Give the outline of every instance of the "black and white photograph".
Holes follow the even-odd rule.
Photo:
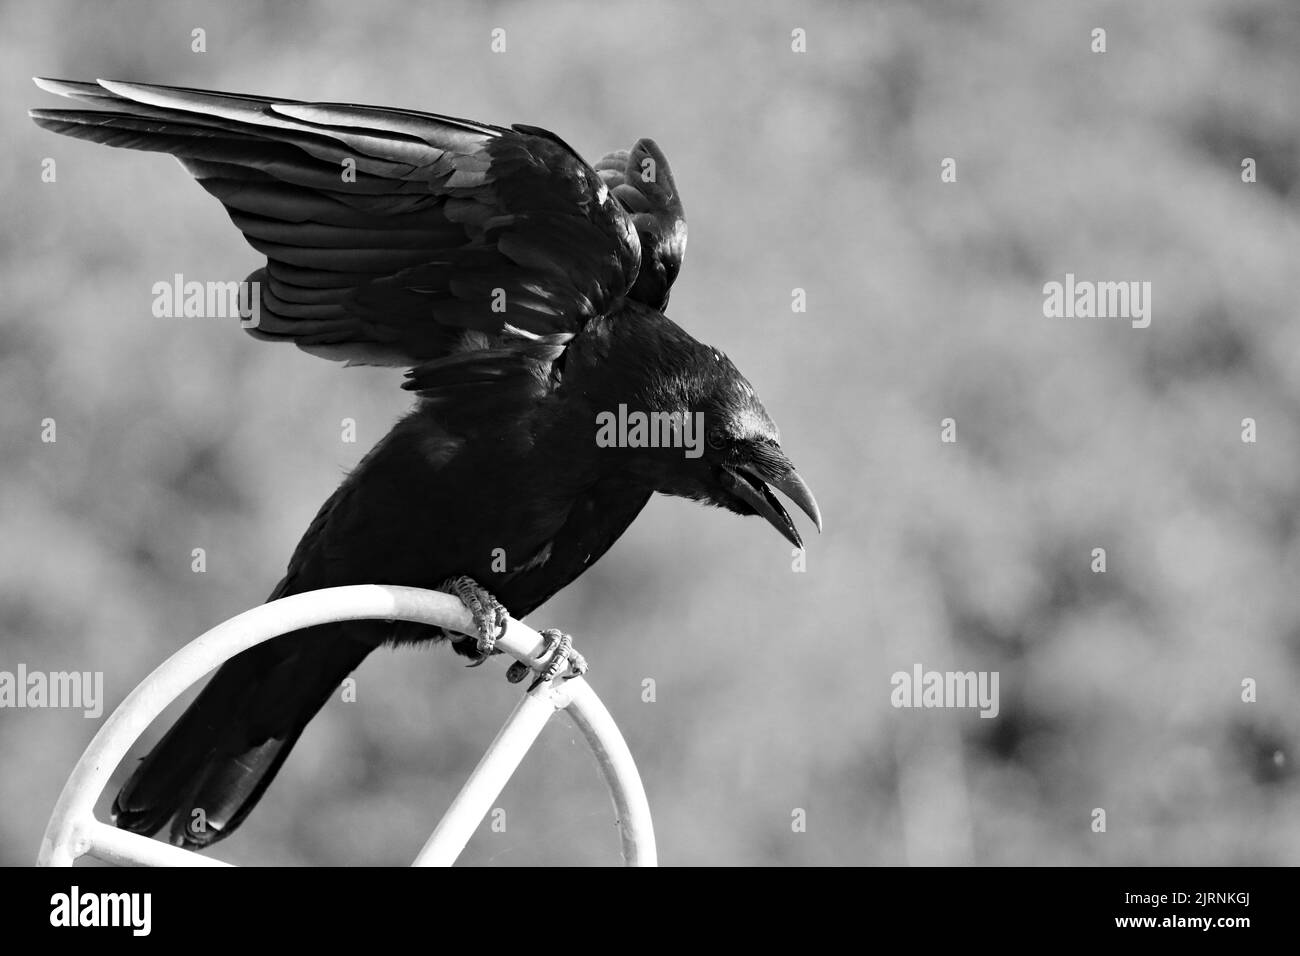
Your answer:
[[[1289,0],[1102,2],[546,2],[10,0],[0,6],[4,304],[0,336],[0,864],[107,873],[109,867],[855,867],[1145,871],[1129,891],[1088,904],[1087,917],[1109,927],[1170,926],[1240,939],[1253,914],[1237,872],[1300,864],[1300,298],[1300,7]],[[137,918],[68,882],[38,922],[82,928]]]

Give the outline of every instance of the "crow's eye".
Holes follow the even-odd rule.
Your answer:
[[[727,435],[723,429],[715,426],[709,429],[706,436],[707,442],[710,448],[717,449],[721,449],[725,447],[727,443]]]

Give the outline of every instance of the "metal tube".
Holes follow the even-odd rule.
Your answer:
[[[556,709],[545,687],[540,688],[523,696],[413,862],[414,866],[452,866]]]
[[[56,804],[39,850],[38,865],[66,866],[98,844],[122,862],[175,862],[173,849],[149,840],[143,841],[164,849],[133,854],[141,846],[132,839],[118,840],[103,833],[110,828],[94,819],[93,808],[112,774],[137,739],[168,704],[211,670],[240,652],[279,635],[310,626],[346,620],[403,620],[436,625],[473,635],[473,619],[457,599],[441,592],[381,585],[357,585],[295,595],[251,609],[215,627],[178,651],[137,686],[101,727],[72,772]],[[615,791],[615,804],[634,807],[645,802],[640,782],[622,739],[601,705],[585,682],[576,679],[565,684],[577,721],[594,706],[600,709],[594,723],[587,721],[604,747],[621,756],[605,773]],[[526,625],[511,618],[496,648],[531,665],[547,647],[541,636]],[[630,832],[620,810],[626,853],[629,837],[644,849],[646,839],[653,859],[653,833],[646,819]],[[540,712],[522,703],[516,712],[524,711],[531,722]],[[483,763],[494,762],[494,749],[490,749]],[[546,698],[551,712],[559,705]],[[516,740],[512,731],[506,743]]]
[[[586,681],[580,678],[564,683],[558,691],[571,697],[565,711],[586,738],[605,778],[613,803],[622,841],[624,863],[629,866],[644,867],[657,867],[657,850],[648,800],[632,755],[612,716]]]
[[[117,865],[136,866],[154,866],[197,867],[208,866],[225,867],[230,865],[222,861],[123,830],[93,819],[79,828],[80,837],[87,841],[86,853],[99,860]]]

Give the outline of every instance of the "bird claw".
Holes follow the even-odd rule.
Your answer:
[[[468,667],[480,666],[495,650],[496,641],[503,635],[509,615],[505,607],[489,592],[468,576],[460,576],[446,580],[439,589],[460,599],[473,618],[477,632],[476,648],[482,656]]]
[[[509,666],[506,677],[509,683],[516,684],[522,681],[531,671],[531,667],[527,664],[521,661],[516,660]]]
[[[542,684],[557,679],[567,668],[569,672],[565,680],[585,674],[589,667],[583,656],[573,648],[573,641],[571,636],[556,629],[547,629],[540,633],[546,643],[546,649],[541,657],[534,661],[534,665],[545,665],[545,670],[540,673],[529,687],[528,692],[532,691]],[[523,679],[531,668],[518,661],[509,671],[507,677],[515,683]]]
[[[504,633],[509,616],[505,607],[489,592],[468,576],[459,576],[446,580],[439,589],[460,599],[473,618],[477,632],[476,645],[481,657],[467,666],[480,667],[495,651],[496,642]],[[568,670],[566,680],[586,673],[588,666],[583,656],[573,648],[573,637],[556,629],[548,629],[540,632],[546,644],[543,654],[530,665],[520,661],[514,662],[507,671],[507,679],[512,683],[520,683],[535,667],[544,666],[543,670],[528,688],[529,692],[546,682],[552,681]]]

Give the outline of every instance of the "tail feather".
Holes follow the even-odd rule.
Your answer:
[[[378,643],[345,630],[339,625],[326,625],[283,636],[244,652],[223,665],[192,704],[140,764],[114,800],[113,819],[118,827],[151,836],[172,820],[171,842],[189,848],[207,847],[233,832],[258,802],[306,726],[348,675]]]

